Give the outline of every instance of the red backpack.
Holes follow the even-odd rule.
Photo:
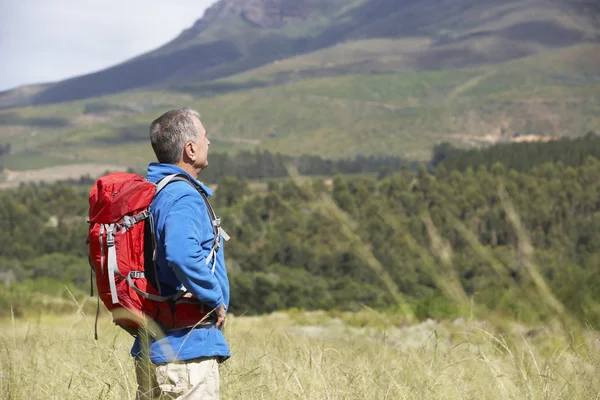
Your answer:
[[[96,277],[99,298],[111,313],[116,324],[136,336],[139,328],[148,326],[148,320],[154,321],[163,332],[199,325],[210,325],[215,322],[213,318],[207,318],[211,310],[188,293],[182,290],[172,296],[160,296],[160,285],[156,277],[154,224],[150,209],[153,199],[168,183],[176,181],[185,181],[194,187],[204,199],[212,221],[215,237],[211,254],[214,263],[220,243],[220,238],[228,239],[227,235],[220,227],[220,219],[216,217],[204,192],[185,175],[172,175],[162,179],[157,185],[136,174],[118,172],[106,175],[98,179],[92,187],[89,198],[89,231],[88,240],[90,265]]]

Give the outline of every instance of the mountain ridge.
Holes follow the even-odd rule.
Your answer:
[[[597,18],[599,6],[592,2],[568,0],[482,0],[357,0],[350,3],[340,0],[220,0],[206,10],[203,17],[171,41],[159,48],[103,70],[58,82],[39,86],[36,90],[22,89],[0,93],[0,108],[45,104],[90,98],[136,89],[174,86],[179,87],[226,77],[252,70],[276,61],[333,48],[342,43],[379,38],[398,39],[427,37],[432,43],[417,54],[395,50],[388,51],[387,57],[408,57],[412,59],[409,67],[392,65],[388,70],[458,68],[500,62],[533,54],[548,49],[598,41]],[[361,72],[380,72],[368,68],[373,59],[368,57],[358,61],[367,66]],[[342,67],[337,73],[348,73]],[[494,50],[486,52],[485,46]]]

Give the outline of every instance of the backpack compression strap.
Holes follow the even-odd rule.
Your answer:
[[[100,243],[102,240],[102,231],[106,230],[106,242],[108,250],[107,255],[107,270],[111,295],[111,299],[113,304],[119,303],[116,287],[115,275],[117,275],[123,279],[125,278],[120,272],[118,267],[114,235],[121,228],[123,234],[137,223],[149,217],[150,213],[146,210],[134,216],[124,216],[121,223],[111,224],[103,224],[100,228]],[[102,253],[101,258],[103,258],[103,249],[101,244],[101,249]]]

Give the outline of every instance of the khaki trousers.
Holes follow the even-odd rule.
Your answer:
[[[203,357],[186,361],[164,364],[153,364],[151,361],[136,359],[135,364],[138,387],[136,399],[141,400],[161,400],[165,399],[190,400],[208,400],[219,399],[219,365],[216,357]]]

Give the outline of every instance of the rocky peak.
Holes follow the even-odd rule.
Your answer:
[[[240,18],[256,26],[263,28],[275,28],[280,27],[289,23],[300,22],[309,18],[317,11],[322,0],[220,0],[207,9],[203,17],[197,21],[192,29],[197,33],[201,32],[214,22],[234,18]]]
[[[311,17],[317,10],[320,0],[255,0],[248,2],[244,2],[244,0],[234,0],[244,4],[243,17],[248,21],[262,27],[276,27],[290,23],[303,21]]]

